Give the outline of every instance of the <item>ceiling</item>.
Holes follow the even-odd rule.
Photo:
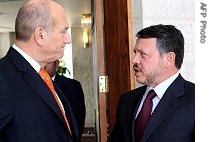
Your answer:
[[[70,23],[70,27],[80,27],[81,25],[81,15],[83,14],[87,14],[91,13],[91,0],[54,0],[61,4],[64,8],[69,22]],[[0,0],[0,32],[9,32],[14,31],[14,27],[15,21],[16,16],[19,9],[24,3],[27,0]]]

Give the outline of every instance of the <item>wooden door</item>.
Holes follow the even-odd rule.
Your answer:
[[[134,78],[131,72],[132,68],[130,61],[130,55],[133,53],[132,48],[132,30],[131,17],[130,6],[131,8],[130,0],[94,0],[94,28],[95,50],[96,62],[98,66],[97,71],[98,76],[108,75],[109,93],[103,93],[98,91],[97,99],[98,103],[96,113],[98,138],[98,142],[106,142],[110,132],[113,128],[115,121],[115,116],[116,106],[119,98],[121,94],[129,90],[134,87]]]
[[[130,60],[130,56],[133,52],[132,51],[132,32],[130,5],[130,0],[104,0],[104,32],[105,42],[106,64],[106,73],[109,79],[109,91],[107,95],[107,106],[108,128],[108,134],[112,130],[115,122],[116,112],[116,106],[119,98],[121,94],[126,92],[130,90],[133,86],[133,79],[132,66]]]

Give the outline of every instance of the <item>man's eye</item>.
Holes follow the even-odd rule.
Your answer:
[[[141,52],[141,56],[144,57],[148,56],[144,53],[142,52]]]

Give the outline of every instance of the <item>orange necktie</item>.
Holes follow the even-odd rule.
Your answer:
[[[51,77],[49,75],[46,70],[41,67],[40,71],[39,72],[40,75],[47,85],[51,91],[53,95],[53,96],[57,103],[61,111],[67,126],[70,133],[71,135],[71,129],[65,113],[64,110],[65,109],[61,106],[61,102],[60,102],[55,90],[53,85]]]

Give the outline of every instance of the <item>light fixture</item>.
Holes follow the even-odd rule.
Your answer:
[[[89,46],[89,36],[88,29],[84,28],[83,31],[83,38],[84,48],[90,47]]]
[[[91,27],[92,19],[91,18],[91,14],[82,14],[81,19],[81,26],[84,27]]]
[[[91,25],[92,21],[91,14],[82,14],[81,19],[81,27],[83,27],[83,42],[84,46],[82,47],[86,48],[90,46],[89,31],[90,33]]]

